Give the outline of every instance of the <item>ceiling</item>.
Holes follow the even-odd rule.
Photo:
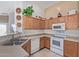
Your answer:
[[[57,3],[59,3],[59,1],[24,1],[24,4],[28,4],[26,5],[31,4],[37,4],[42,8],[46,8]]]
[[[13,12],[16,5],[21,4],[22,4],[24,8],[24,5],[26,7],[28,5],[35,5],[36,9],[38,9],[38,11],[36,13],[40,10],[42,12],[37,13],[40,14],[44,14],[44,9],[49,7],[49,6],[53,5],[57,3],[59,3],[59,1],[18,1],[20,2],[16,1],[0,1],[0,6],[1,10],[0,8],[0,14],[5,13]]]

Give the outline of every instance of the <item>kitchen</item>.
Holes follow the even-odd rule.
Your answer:
[[[58,2],[54,1],[51,2],[51,1],[48,2],[44,1],[45,2],[39,1],[32,2],[28,1],[13,1],[15,2],[6,1],[8,2],[0,1],[1,7],[2,8],[0,14],[0,24],[1,22],[0,31],[0,57],[31,57],[62,57],[78,57],[79,55],[79,24],[78,25],[79,19],[78,21],[79,17],[79,2],[77,1],[73,2],[73,1],[68,2],[70,1],[63,2],[59,1]],[[31,4],[34,11],[33,16],[25,16],[25,13],[23,16],[23,10],[27,7],[31,6]],[[44,51],[40,53],[40,56],[39,53],[40,51]],[[46,52],[47,50],[47,54]],[[5,7],[2,7],[3,6]]]

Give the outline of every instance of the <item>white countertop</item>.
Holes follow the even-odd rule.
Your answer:
[[[16,33],[3,33],[5,34],[0,34],[0,37],[10,35],[18,34]]]
[[[30,55],[25,51],[25,50],[20,47],[22,46],[17,45],[15,46],[0,46],[0,57],[22,57],[26,56],[26,57]]]

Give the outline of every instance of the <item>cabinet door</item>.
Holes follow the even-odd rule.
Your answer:
[[[22,46],[23,49],[30,54],[31,54],[31,40],[30,40]]]
[[[26,29],[31,29],[33,25],[32,22],[33,24],[32,17],[28,16],[23,16],[23,28]]]
[[[39,38],[34,38],[32,39],[31,40],[31,53],[33,53],[39,50],[39,41],[40,43]]]
[[[67,19],[66,20],[66,29],[70,29],[70,30],[74,29],[78,29],[78,27],[79,19],[78,21],[79,17],[77,13],[76,15],[66,16],[69,18]]]
[[[79,41],[78,43],[78,58],[79,56]]]
[[[41,19],[40,18],[39,25],[40,30],[41,29],[45,29],[45,21]]]
[[[62,16],[64,17],[59,17],[58,19],[58,23],[65,23],[65,21],[67,18],[67,16]]]
[[[76,42],[65,40],[64,43],[64,56],[72,57],[76,57],[77,55],[77,42]]]
[[[49,20],[45,20],[45,29],[48,29],[49,27]]]
[[[45,48],[51,49],[50,48],[50,37],[46,37],[44,38],[45,40]]]
[[[40,49],[46,48],[45,47],[44,41],[45,43],[44,37],[41,37],[40,40]]]
[[[40,40],[40,49],[46,48],[50,49],[50,37],[41,37]]]

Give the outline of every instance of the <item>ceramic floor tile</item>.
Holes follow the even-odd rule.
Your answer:
[[[47,49],[42,49],[44,50],[41,50],[38,52],[30,56],[33,57],[61,57],[61,56],[54,53]]]

